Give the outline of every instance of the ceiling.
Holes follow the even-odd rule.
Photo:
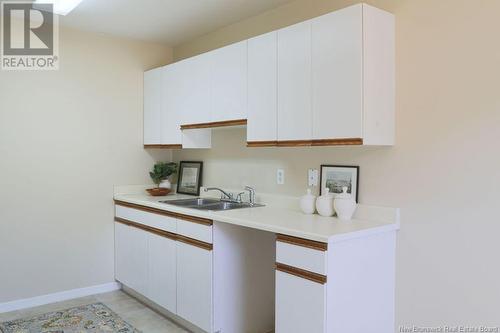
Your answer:
[[[286,3],[291,0],[84,0],[76,9],[66,16],[60,18],[60,24],[82,30],[103,33],[130,38],[162,43],[174,46],[217,29],[258,14]]]

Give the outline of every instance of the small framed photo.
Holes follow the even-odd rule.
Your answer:
[[[359,174],[359,166],[351,166],[329,165],[321,165],[320,182],[320,196],[326,187],[328,188],[330,193],[339,194],[343,192],[342,187],[348,187],[347,192],[351,194],[354,199],[358,202]]]
[[[203,162],[181,161],[179,167],[179,173],[177,185],[177,193],[182,194],[194,195],[198,196],[200,193],[200,187],[202,183],[202,174]]]

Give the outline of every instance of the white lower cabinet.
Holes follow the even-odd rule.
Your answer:
[[[199,219],[194,222],[188,218],[176,217],[140,207],[117,204],[115,212],[115,278],[125,286],[170,312],[165,315],[177,315],[173,319],[182,319],[187,327],[194,332],[223,333],[268,332],[274,328],[274,263],[275,237],[272,233],[233,226],[224,223],[215,225],[208,219]]]
[[[396,231],[384,232],[370,236],[326,243],[267,232],[206,219],[178,215],[148,208],[117,204],[115,230],[115,275],[117,280],[162,307],[186,321],[185,325],[194,332],[225,333],[268,332],[274,328],[275,333],[335,333],[390,332],[394,326],[394,294]]]
[[[212,287],[213,283],[212,264],[213,259],[211,251],[188,244],[176,242],[177,252],[177,315],[208,332],[212,332],[213,320],[213,291]]]
[[[148,262],[148,291],[146,295],[149,299],[173,313],[177,312],[176,291],[176,241],[168,238],[149,233],[148,236],[149,247]]]
[[[115,223],[115,275],[116,279],[135,291],[146,296],[148,292],[147,284],[148,266],[148,235],[145,231],[126,225],[119,223]]]
[[[200,241],[191,239],[195,246],[169,237],[142,229],[141,223],[138,227],[118,222],[115,226],[115,278],[129,288],[140,294],[174,314],[197,326],[207,332],[213,332],[213,256],[212,251],[195,245]]]
[[[335,333],[394,332],[394,291],[396,232],[392,231],[374,235],[346,240],[323,243],[281,235],[277,236],[276,279],[276,333]]]
[[[277,270],[276,275],[276,316],[275,333],[322,333],[326,332],[326,284],[317,283],[312,281],[283,272]]]

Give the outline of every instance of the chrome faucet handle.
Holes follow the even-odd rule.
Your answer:
[[[242,195],[246,193],[247,192],[242,192],[238,193],[235,200],[239,203],[242,203],[243,199],[242,201]]]
[[[251,205],[255,204],[255,190],[254,188],[249,186],[245,186],[245,190],[249,192],[249,201]]]

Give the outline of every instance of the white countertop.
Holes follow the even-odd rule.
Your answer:
[[[271,200],[270,196],[266,197],[269,201],[264,201],[265,207],[248,208],[223,211],[208,211],[182,207],[161,203],[160,201],[181,199],[191,196],[173,194],[163,197],[152,197],[142,190],[130,190],[128,194],[124,187],[115,192],[114,199],[121,201],[155,208],[167,211],[205,218],[220,222],[298,237],[321,242],[336,242],[354,238],[362,237],[377,233],[392,231],[399,229],[399,209],[364,205],[359,204],[353,220],[349,221],[342,221],[334,217],[324,217],[317,215],[307,215],[294,208],[276,204],[279,200]]]

